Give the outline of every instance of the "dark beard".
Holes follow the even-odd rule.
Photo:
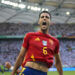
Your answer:
[[[47,30],[48,29],[43,30],[42,28],[41,31],[45,34]]]

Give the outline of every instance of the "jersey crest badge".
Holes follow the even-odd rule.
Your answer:
[[[42,42],[44,46],[47,46],[47,41],[45,41],[43,40]]]

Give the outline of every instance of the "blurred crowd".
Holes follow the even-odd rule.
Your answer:
[[[23,35],[28,32],[32,32],[36,30],[34,29],[38,26],[40,26],[36,23],[37,24],[30,24],[20,23],[14,24],[16,23],[0,23],[0,35]],[[50,34],[54,36],[59,35],[65,36],[69,34],[70,36],[71,32],[74,36],[75,34],[75,25],[73,24],[54,24],[52,25],[51,25],[49,29],[50,29]]]
[[[33,31],[34,31],[33,26],[29,24],[17,23],[19,24],[11,23],[0,23],[0,35],[23,35],[28,32]]]
[[[63,66],[66,67],[75,67],[75,40],[60,40],[60,54]]]
[[[11,65],[14,65],[14,61],[15,61],[18,54],[20,50],[22,44],[22,40],[13,40],[15,39],[11,40],[12,39],[8,40],[0,40],[0,63],[6,63],[4,62],[9,61],[13,64]]]
[[[51,25],[50,28],[50,33],[55,36],[58,35],[67,36],[68,34],[75,33],[75,25],[73,24],[53,24],[55,25]]]

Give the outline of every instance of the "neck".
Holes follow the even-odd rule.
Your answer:
[[[43,34],[48,34],[48,30],[40,30],[40,32],[45,33]]]

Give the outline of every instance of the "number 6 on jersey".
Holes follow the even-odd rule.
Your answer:
[[[47,55],[47,49],[46,51],[47,47],[43,47],[43,54],[46,55]]]

